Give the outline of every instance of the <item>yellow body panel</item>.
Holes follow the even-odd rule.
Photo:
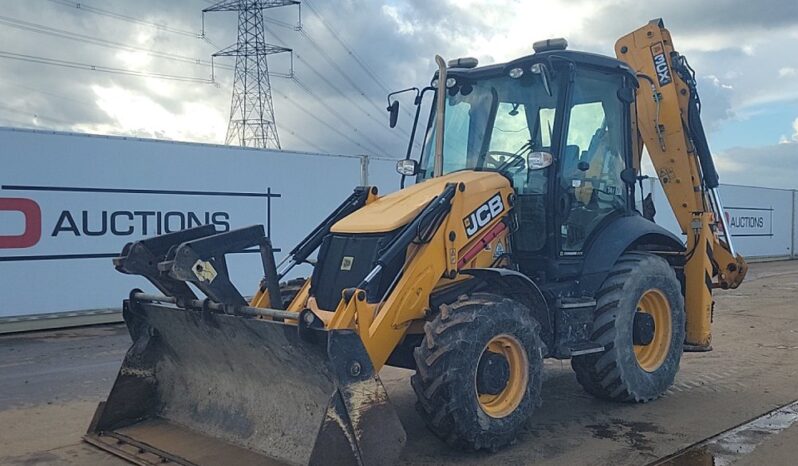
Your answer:
[[[330,230],[335,233],[377,233],[393,231],[408,223],[429,201],[442,192],[447,183],[456,182],[463,182],[472,190],[497,190],[508,181],[501,176],[491,172],[459,171],[437,178],[430,179],[382,197],[375,202],[369,204],[336,223]]]
[[[450,213],[427,243],[409,246],[405,269],[395,288],[403,291],[391,293],[383,303],[366,303],[364,290],[357,290],[350,302],[340,299],[337,309],[319,309],[314,298],[309,296],[310,279],[288,306],[289,311],[298,312],[307,307],[320,317],[327,329],[353,329],[358,332],[376,370],[380,369],[414,323],[420,321],[428,310],[430,293],[436,289],[471,277],[458,274],[459,270],[477,267],[490,267],[506,261],[498,252],[510,253],[509,234],[511,228],[497,229],[498,224],[505,221],[511,208],[514,192],[508,179],[498,173],[469,171],[465,170],[428,180],[387,196],[370,198],[366,205],[335,224],[331,230],[336,233],[375,233],[393,231],[407,224],[434,198],[443,192],[449,182],[460,186],[451,204]],[[468,234],[468,218],[487,202],[498,195],[503,207],[500,213]],[[268,291],[261,288],[251,300],[253,307],[269,307]]]
[[[443,286],[451,279],[462,278],[457,275],[460,259],[477,245],[483,236],[506,218],[514,192],[509,181],[500,174],[488,172],[460,171],[436,179],[432,179],[380,199],[366,206],[337,223],[332,230],[336,232],[372,232],[391,231],[410,221],[431,199],[442,192],[448,183],[456,183],[460,186],[452,202],[451,211],[428,243],[410,246],[405,269],[395,288],[398,292],[390,293],[385,302],[374,304],[365,302],[365,292],[356,291],[355,297],[347,303],[342,299],[333,317],[327,324],[328,329],[352,328],[357,330],[376,370],[381,368],[413,322],[423,318],[429,306],[429,296],[436,287]],[[477,209],[496,195],[500,196],[504,207],[501,213],[480,227],[469,237],[465,220]],[[473,264],[491,264],[493,257],[485,248],[459,269],[467,268]],[[507,247],[507,229],[488,244],[493,247],[500,241]],[[397,222],[394,217],[402,215],[403,222]],[[391,208],[396,208],[400,213],[392,214]],[[410,206],[416,206],[415,212],[410,210]]]

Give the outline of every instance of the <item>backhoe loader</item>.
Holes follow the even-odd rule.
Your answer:
[[[271,243],[261,225],[221,233],[205,226],[130,243],[113,262],[120,272],[145,276],[162,294],[133,290],[122,306],[132,343],[110,394],[97,410],[85,440],[134,463],[223,464],[391,464],[398,460],[407,436],[377,374],[386,365],[412,369],[418,411],[431,432],[456,448],[493,451],[513,443],[541,401],[543,358],[570,359],[579,384],[594,397],[621,402],[644,403],[662,396],[673,382],[683,350],[710,351],[714,290],[738,287],[748,267],[734,249],[718,193],[718,177],[702,126],[694,71],[676,50],[661,20],[655,20],[617,41],[615,58],[569,50],[563,38],[534,43],[534,53],[506,63],[480,67],[474,58],[436,59],[438,69],[429,86],[415,92],[415,122],[405,159],[398,163],[403,189],[381,197],[374,186],[358,187],[277,265]],[[246,299],[230,281],[225,254],[257,247],[265,270],[254,297]],[[645,147],[684,236],[680,238],[655,223],[651,197],[644,196],[641,169]],[[416,130],[425,101],[431,110],[419,133],[422,150],[413,158]],[[296,264],[312,264],[308,279],[285,281]],[[399,104],[389,96],[390,124],[396,124]]]

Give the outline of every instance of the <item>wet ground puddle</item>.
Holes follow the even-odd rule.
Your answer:
[[[743,456],[749,454],[766,439],[781,432],[794,424],[798,419],[798,400],[791,403],[741,425],[712,437],[667,457],[658,460],[650,464],[660,466],[724,466],[732,464]]]

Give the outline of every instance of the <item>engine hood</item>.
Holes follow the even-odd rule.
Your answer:
[[[382,233],[396,230],[411,221],[425,205],[442,192],[447,183],[464,183],[468,194],[492,191],[510,187],[509,179],[495,172],[462,170],[440,177],[430,179],[382,197],[337,222],[330,230],[334,233]]]

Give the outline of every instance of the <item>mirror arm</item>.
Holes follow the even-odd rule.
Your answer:
[[[392,92],[387,95],[388,106],[392,105],[391,98],[395,96],[406,92],[415,91],[414,102],[417,102],[421,93],[421,92],[416,86]]]
[[[420,102],[420,93],[416,98],[416,110],[409,140],[405,156],[405,160],[410,160],[412,152],[412,148],[416,134],[418,121],[419,119],[421,109]],[[401,175],[400,188],[401,189],[405,188],[405,183],[406,175]]]
[[[427,91],[434,90],[434,88],[428,86],[419,92],[417,88],[410,88],[403,91],[398,91],[394,94],[411,90],[416,90],[417,92],[414,101],[416,108],[413,124],[405,156],[405,160],[410,160],[412,153],[412,147],[414,143],[417,131],[417,128],[421,110],[421,105],[424,95]],[[402,175],[400,182],[400,189],[404,189],[405,185],[406,175]],[[420,169],[418,173],[424,174],[426,170]]]

